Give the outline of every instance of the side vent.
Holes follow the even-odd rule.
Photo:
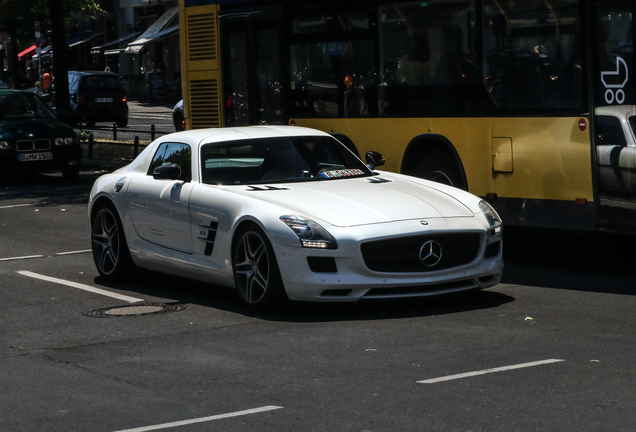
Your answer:
[[[217,46],[216,17],[216,13],[205,13],[201,14],[191,15],[187,17],[187,29],[188,31],[187,42],[188,61],[214,60],[218,59]]]
[[[185,29],[180,39],[182,88],[184,97],[184,111],[187,129],[197,129],[223,126],[222,84],[219,45],[219,29],[218,4],[206,4],[194,6],[184,6],[184,2],[180,1],[180,28]],[[207,2],[191,2],[195,3],[209,3]]]
[[[220,88],[218,79],[210,79],[208,80],[194,80],[190,81],[190,86],[191,96],[190,100],[191,108],[191,119],[192,129],[197,129],[209,127],[221,127],[220,106]]]
[[[218,228],[218,222],[212,220],[208,226],[204,225],[199,225],[201,229],[200,232],[199,239],[205,242],[205,247],[204,254],[207,256],[211,256],[213,251],[217,232]]]

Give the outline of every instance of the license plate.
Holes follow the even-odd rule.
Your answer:
[[[49,160],[53,159],[53,156],[51,152],[41,152],[39,153],[20,154],[19,156],[19,160],[23,162],[26,161],[34,161]]]
[[[104,98],[96,98],[95,101],[97,103],[111,103],[113,102],[113,98],[111,97],[108,97]]]

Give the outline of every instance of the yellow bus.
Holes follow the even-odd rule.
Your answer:
[[[387,157],[384,169],[447,183],[488,199],[508,225],[583,230],[635,228],[636,150],[598,112],[598,108],[619,107],[626,113],[615,121],[629,125],[636,97],[630,70],[634,70],[633,0],[441,0],[419,1],[343,0],[281,1],[179,0],[183,95],[187,128],[215,127],[260,124],[291,124],[329,131],[363,155],[372,149]]]

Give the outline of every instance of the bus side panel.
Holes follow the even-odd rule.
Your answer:
[[[209,127],[221,127],[223,123],[220,61],[219,60],[219,30],[218,5],[212,5],[185,7],[184,0],[180,0],[180,24],[182,37],[180,41],[182,70],[182,83],[184,98],[184,111],[187,129],[195,129]]]
[[[294,119],[297,125],[316,128],[331,133],[347,134],[362,155],[369,150],[381,151],[388,162],[381,168],[398,173],[404,160],[425,157],[426,151],[418,151],[418,156],[404,153],[413,139],[419,141],[408,150],[429,145],[426,137],[433,134],[444,137],[449,141],[458,154],[467,179],[469,191],[479,196],[497,195],[497,199],[491,202],[502,214],[505,222],[514,225],[590,230],[596,228],[588,120],[584,119],[587,127],[579,128],[580,117],[531,118],[462,118],[322,119]],[[496,162],[496,144],[503,139],[511,143],[503,172],[494,171],[502,165]],[[376,143],[380,147],[373,148],[368,143]],[[409,165],[417,165],[416,160]]]

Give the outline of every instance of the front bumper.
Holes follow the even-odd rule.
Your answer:
[[[335,302],[350,302],[365,298],[397,298],[429,296],[462,291],[487,288],[499,283],[503,270],[502,245],[501,235],[490,236],[487,229],[474,218],[457,218],[431,221],[425,231],[418,221],[404,221],[387,224],[330,230],[338,242],[338,250],[320,250],[273,244],[287,295],[291,300]],[[361,244],[367,241],[392,238],[404,238],[429,234],[463,233],[479,233],[480,241],[474,258],[463,264],[439,270],[424,269],[416,272],[373,271],[369,269],[361,253]],[[381,228],[380,236],[377,228]]]

